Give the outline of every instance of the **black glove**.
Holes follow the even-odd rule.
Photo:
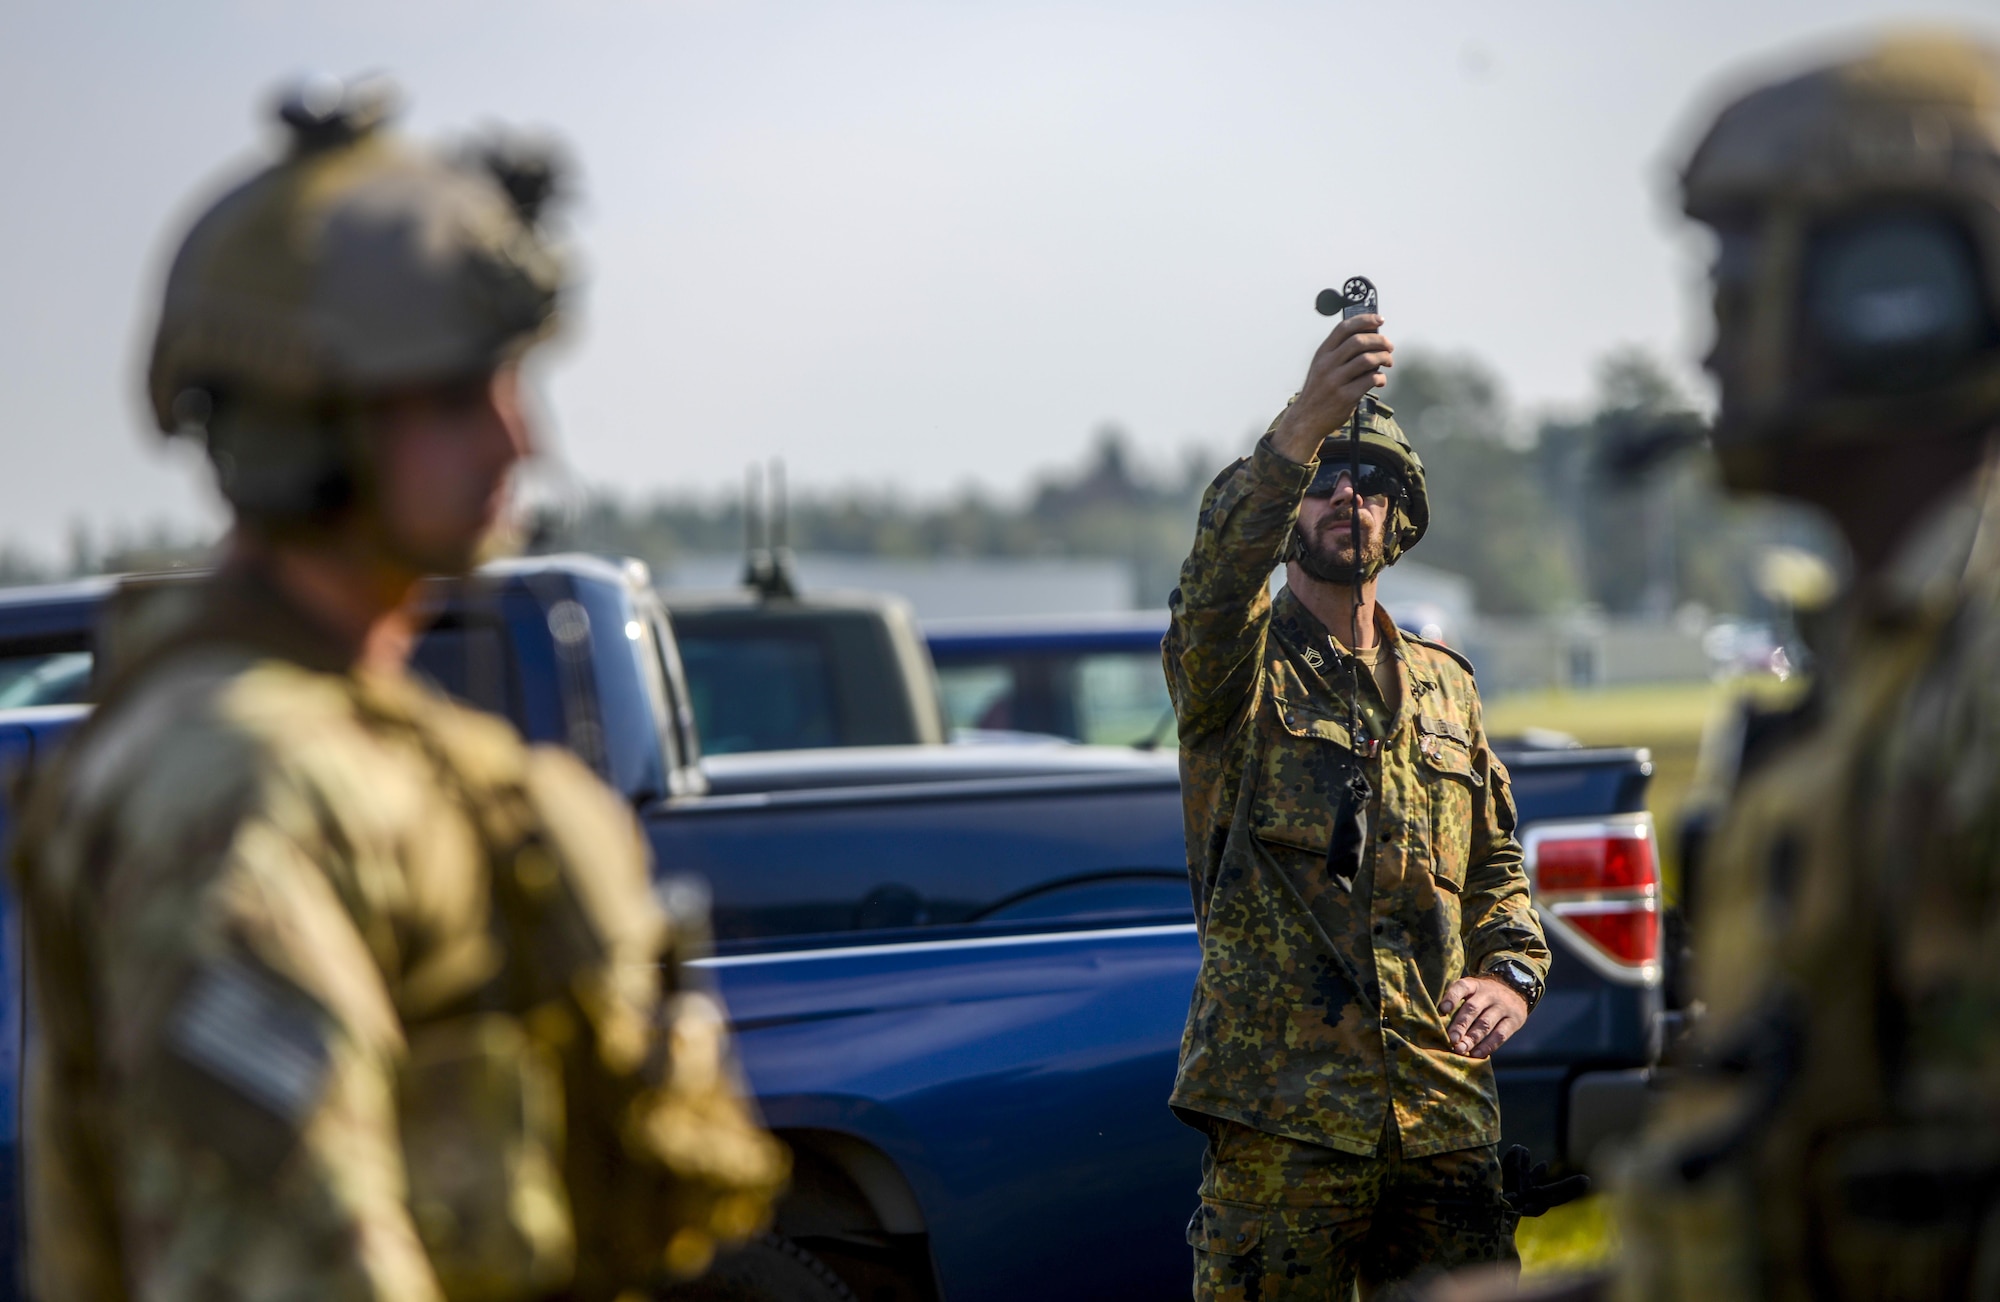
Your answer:
[[[1587,1174],[1575,1174],[1550,1182],[1547,1162],[1531,1164],[1531,1154],[1525,1146],[1513,1145],[1502,1156],[1502,1190],[1504,1199],[1517,1214],[1524,1217],[1537,1217],[1556,1207],[1581,1197],[1590,1191],[1591,1179]]]

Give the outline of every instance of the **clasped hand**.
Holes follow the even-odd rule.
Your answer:
[[[1514,989],[1495,977],[1480,975],[1461,978],[1448,987],[1440,1004],[1440,1011],[1451,1017],[1447,1030],[1447,1038],[1453,1051],[1475,1058],[1486,1059],[1525,1023],[1529,1011],[1525,999]]]

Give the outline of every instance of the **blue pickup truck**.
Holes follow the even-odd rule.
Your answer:
[[[668,615],[640,569],[572,555],[509,563],[438,599],[439,617],[416,658],[443,688],[511,718],[530,739],[570,746],[634,804],[671,888],[697,876],[711,893],[715,953],[705,963],[730,1009],[745,1069],[769,1122],[795,1149],[797,1177],[772,1238],[722,1265],[731,1298],[797,1302],[1185,1296],[1189,1267],[1183,1229],[1194,1205],[1201,1140],[1165,1107],[1198,953],[1186,882],[1176,766],[1170,753],[1064,744],[869,747],[702,757]],[[1568,750],[1509,754],[1539,904],[1559,953],[1540,1009],[1497,1060],[1508,1137],[1556,1161],[1583,1162],[1599,1139],[1628,1123],[1658,1049],[1661,1015],[1656,881],[1644,751]],[[92,652],[108,583],[0,593],[0,687],[41,672],[47,700]],[[18,1070],[34,1034],[22,1016],[20,938],[9,927],[0,1008],[0,1295],[14,1285],[20,1243]],[[52,703],[0,713],[0,759],[18,770],[41,759],[87,707]]]
[[[1009,619],[988,616],[925,621],[924,632],[937,672],[949,722],[957,729],[1018,731],[1064,737],[1087,743],[1173,749],[1176,723],[1160,658],[1169,615],[1163,610]]]

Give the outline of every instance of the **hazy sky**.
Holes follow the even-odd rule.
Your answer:
[[[1544,3],[1123,2],[642,0],[176,0],[172,3],[0,0],[0,381],[8,472],[0,478],[0,537],[53,550],[76,519],[102,530],[213,513],[195,463],[163,452],[140,415],[138,365],[164,257],[202,196],[269,148],[265,98],[278,79],[301,70],[391,70],[407,89],[412,128],[430,136],[497,120],[558,130],[580,159],[584,199],[568,223],[589,277],[576,329],[546,370],[551,442],[581,481],[634,494],[735,484],[749,458],[782,455],[800,486],[887,485],[933,494],[971,481],[1015,491],[1038,469],[1076,460],[1096,425],[1115,420],[1160,459],[1191,443],[1233,446],[1290,393],[1324,327],[1310,305],[1318,288],[1358,272],[1376,279],[1398,344],[1473,352],[1491,363],[1524,406],[1581,402],[1605,350],[1638,342],[1685,362],[1699,350],[1693,282],[1701,255],[1671,209],[1671,171],[1719,90],[1804,42],[1853,36],[1913,15],[1999,25],[1993,0],[1912,8],[1879,0],[1550,0]]]

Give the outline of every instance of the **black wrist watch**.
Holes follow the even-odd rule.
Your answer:
[[[1484,974],[1499,979],[1523,998],[1531,1012],[1542,995],[1543,983],[1525,964],[1513,959],[1500,959],[1491,964]]]

